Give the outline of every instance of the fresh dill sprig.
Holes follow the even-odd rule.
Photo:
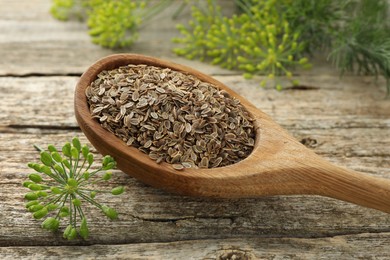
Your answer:
[[[23,186],[31,190],[23,196],[27,200],[26,207],[33,215],[34,219],[41,219],[46,218],[42,223],[42,228],[52,231],[58,230],[61,220],[68,219],[68,224],[63,233],[64,238],[70,240],[74,239],[79,235],[84,239],[88,238],[89,232],[86,215],[82,206],[85,203],[89,203],[97,207],[109,218],[113,220],[117,218],[118,214],[116,210],[98,202],[94,199],[98,193],[110,193],[113,195],[121,195],[124,191],[124,186],[119,186],[107,191],[95,188],[99,183],[108,181],[112,177],[111,169],[115,168],[116,164],[115,160],[110,156],[105,156],[100,167],[96,170],[92,170],[94,158],[87,145],[82,146],[78,138],[74,137],[72,141],[64,144],[60,153],[53,145],[48,145],[48,151],[45,151],[37,146],[33,146],[40,151],[40,159],[41,163],[29,163],[28,166],[36,172],[28,175],[29,180],[24,182]],[[106,171],[104,175],[100,177],[97,174],[102,171]]]
[[[329,57],[335,66],[343,72],[348,71],[355,72],[366,75],[382,76],[386,79],[387,95],[390,95],[390,29],[389,22],[387,18],[389,7],[387,0],[378,0],[376,1],[366,0],[350,3],[349,11],[353,14],[350,18],[339,31],[333,42],[331,51]]]
[[[191,59],[205,60],[228,69],[237,69],[243,71],[245,78],[249,78],[256,74],[266,75],[274,82],[277,89],[282,89],[275,76],[285,75],[290,80],[293,75],[291,71],[293,67],[309,68],[308,59],[303,56],[304,46],[300,39],[300,32],[292,28],[285,14],[280,7],[287,3],[287,0],[277,1],[273,0],[261,1],[257,0],[249,1],[235,1],[240,8],[241,12],[230,17],[224,16],[216,0],[207,0],[198,5],[192,7],[192,18],[187,25],[181,25],[177,27],[182,37],[174,38],[175,42],[181,44],[173,51],[178,55]],[[263,80],[260,85],[265,86],[268,80]]]
[[[174,0],[149,1],[141,0],[53,0],[51,10],[51,14],[57,19],[65,21],[75,17],[81,20],[86,20],[89,30],[89,35],[91,36],[92,42],[103,47],[114,49],[117,48],[129,47],[138,39],[140,27],[170,5]]]

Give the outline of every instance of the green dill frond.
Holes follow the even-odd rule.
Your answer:
[[[349,7],[354,15],[351,18],[338,33],[333,42],[332,50],[329,55],[329,57],[335,66],[343,73],[346,71],[356,72],[365,75],[384,76],[387,82],[387,93],[389,96],[390,90],[390,28],[387,16],[389,8],[387,1],[383,0],[374,1],[366,0],[352,2]]]

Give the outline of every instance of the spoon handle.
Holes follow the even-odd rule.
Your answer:
[[[322,169],[322,173],[317,176],[317,185],[315,185],[317,194],[342,200],[366,207],[376,209],[385,212],[390,213],[390,180],[388,179],[375,177],[362,173],[343,168],[327,163]]]

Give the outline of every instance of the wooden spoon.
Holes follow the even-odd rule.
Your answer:
[[[390,180],[376,177],[335,166],[320,157],[293,138],[267,115],[261,111],[223,84],[213,78],[191,68],[155,58],[133,54],[117,54],[101,59],[87,69],[78,82],[75,92],[75,112],[77,120],[82,130],[89,140],[98,151],[104,155],[109,154],[116,159],[118,168],[124,172],[150,185],[184,195],[229,198],[237,198],[267,196],[272,195],[290,195],[305,194],[320,195],[334,198],[390,213]],[[85,92],[88,85],[96,79],[97,74],[104,70],[109,70],[129,64],[143,64],[166,68],[193,75],[203,81],[211,83],[226,91],[239,100],[255,118],[256,138],[254,150],[247,158],[235,164],[219,168],[205,169],[186,169],[182,171],[174,170],[171,165],[164,163],[158,164],[153,161],[145,154],[133,147],[129,147],[113,134],[102,128],[98,122],[91,118]]]

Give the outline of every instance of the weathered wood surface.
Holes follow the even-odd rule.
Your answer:
[[[119,245],[94,245],[87,247],[68,246],[58,247],[49,246],[45,247],[24,247],[0,248],[0,253],[4,260],[14,259],[16,250],[21,258],[26,259],[144,259],[203,259],[210,260],[219,259],[223,260],[234,259],[252,260],[267,259],[382,259],[388,259],[388,250],[385,249],[390,246],[387,239],[382,239],[388,234],[362,234],[351,236],[339,236],[328,238],[313,239],[295,238],[257,238],[181,241],[170,243],[146,243]],[[371,252],[362,250],[368,242],[377,250],[374,257]]]
[[[91,213],[91,238],[86,241],[64,241],[60,233],[54,234],[44,231],[25,209],[22,194],[26,191],[19,185],[30,171],[24,164],[38,159],[32,145],[36,143],[44,146],[50,143],[60,144],[76,135],[86,142],[75,121],[73,110],[73,91],[79,75],[95,60],[113,52],[91,45],[84,26],[75,22],[63,23],[53,20],[47,12],[51,2],[42,0],[24,1],[0,0],[0,107],[0,227],[0,258],[30,257],[36,259],[49,257],[86,258],[189,259],[234,259],[233,252],[242,259],[302,259],[325,258],[332,259],[365,258],[385,259],[390,257],[390,218],[388,214],[320,196],[283,196],[238,200],[213,200],[201,198],[182,197],[149,187],[116,170],[117,182],[127,187],[127,194],[118,198],[104,197],[100,198],[119,209],[120,217],[119,221],[111,222],[92,209]],[[197,62],[188,62],[171,55],[169,38],[176,33],[167,23],[160,28],[152,27],[131,51],[167,58],[193,66],[203,72],[211,74],[242,95],[259,108],[270,115],[294,136],[322,156],[339,165],[390,179],[390,101],[384,99],[384,84],[367,77],[348,76],[340,80],[336,72],[322,65],[298,77],[305,89],[287,89],[281,92],[258,87],[259,78],[248,81],[234,73]],[[157,37],[159,41],[149,41],[149,37]]]
[[[65,75],[80,74],[93,62],[102,57],[116,52],[91,44],[85,23],[74,21],[62,22],[56,20],[50,16],[49,11],[51,4],[51,0],[34,0],[30,1],[16,0],[0,0],[0,46],[2,57],[0,61],[0,75]],[[150,21],[145,29],[141,31],[139,39],[131,48],[119,50],[121,52],[134,52],[168,58],[192,66],[205,69],[210,73],[232,73],[214,66],[206,65],[196,61],[191,61],[175,56],[172,52],[172,38],[179,35],[174,25],[181,21],[185,21],[188,16],[188,9],[176,20],[172,21],[172,13],[178,5],[172,9],[166,10]]]

